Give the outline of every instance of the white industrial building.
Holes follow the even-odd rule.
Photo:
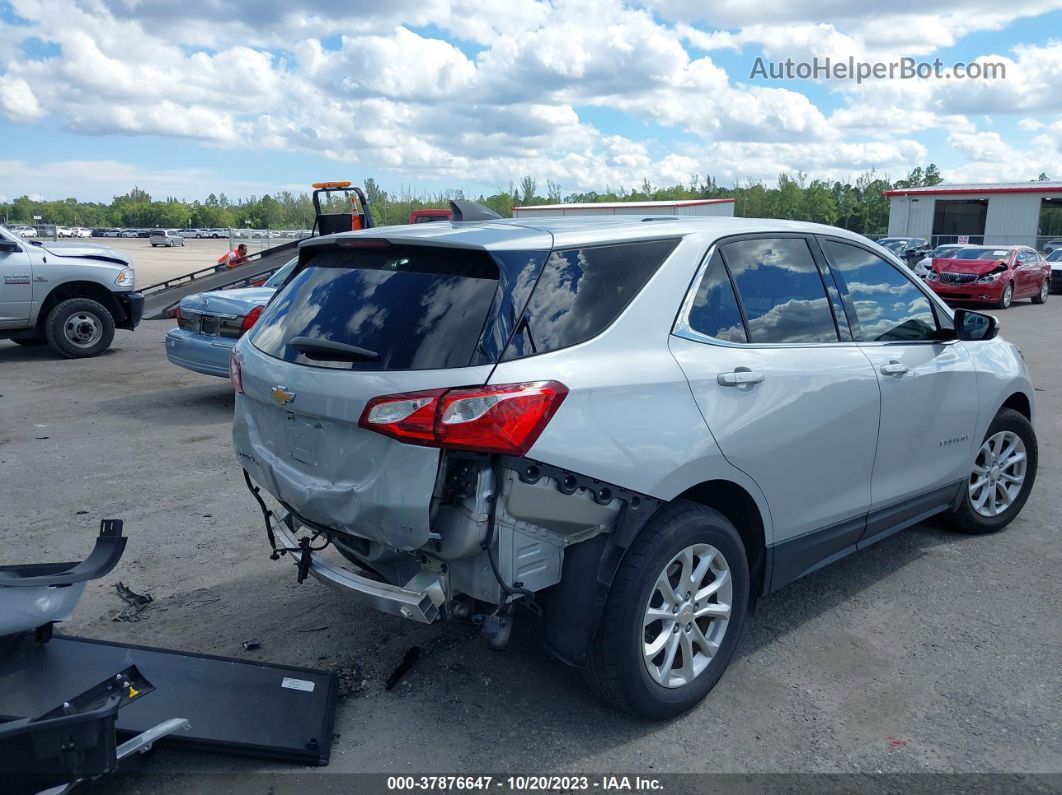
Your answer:
[[[520,218],[555,216],[666,215],[689,216],[712,216],[733,217],[735,200],[731,198],[705,199],[666,201],[555,204],[518,207],[513,207],[513,217]]]
[[[899,188],[883,192],[890,200],[889,237],[912,237],[929,239],[933,245],[957,242],[1030,245],[1039,248],[1048,237],[1058,238],[1057,230],[1041,229],[1042,210],[1056,208],[1062,213],[1062,182],[1046,181],[1002,184],[941,184],[929,187]]]

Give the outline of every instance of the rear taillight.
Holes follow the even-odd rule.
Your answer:
[[[178,322],[179,325],[182,319],[181,314],[180,307],[178,306],[175,310],[174,316]]]
[[[241,336],[252,328],[262,313],[264,308],[263,306],[257,306],[252,308],[242,320],[239,333]]]
[[[563,384],[551,380],[525,383],[435,390],[387,395],[371,399],[366,406],[359,422],[360,426],[408,443],[472,451],[524,455],[533,445],[569,392]]]
[[[230,381],[234,389],[238,393],[243,393],[242,380],[242,369],[238,358],[234,350],[230,357],[229,370],[229,375]]]

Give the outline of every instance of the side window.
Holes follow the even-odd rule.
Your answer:
[[[722,253],[734,282],[747,322],[747,331],[750,343],[818,343],[839,341],[833,314],[821,276],[807,243],[803,238],[765,238],[736,241],[722,246]]]
[[[677,245],[677,239],[651,241],[555,250],[551,252],[534,287],[521,320],[502,358],[506,361],[571,346],[596,336],[611,324],[639,292]]]
[[[851,300],[861,332],[861,339],[868,341],[913,341],[934,339],[937,335],[936,319],[930,302],[909,278],[889,263],[872,253],[859,247],[826,239],[824,246],[833,263],[832,270]]]
[[[709,262],[689,312],[688,323],[691,328],[701,333],[719,340],[744,343],[748,341],[732,285],[719,252],[717,249]]]

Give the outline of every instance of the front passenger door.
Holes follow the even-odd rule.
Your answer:
[[[869,540],[879,531],[886,532],[909,511],[911,516],[931,511],[949,500],[948,491],[969,474],[976,441],[969,434],[977,425],[979,405],[977,376],[971,358],[960,341],[942,339],[939,312],[914,278],[868,249],[851,241],[823,238],[821,243],[842,296],[857,341],[874,368],[881,390],[881,415],[872,482],[872,512],[865,540]]]

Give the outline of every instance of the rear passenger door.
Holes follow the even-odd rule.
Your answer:
[[[872,485],[873,502],[866,540],[892,529],[897,523],[942,508],[954,494],[954,486],[969,473],[974,441],[969,434],[977,425],[979,405],[977,377],[970,357],[960,341],[942,339],[941,326],[951,322],[931,301],[919,283],[906,272],[854,241],[824,238],[820,241],[850,319],[850,326],[874,369],[881,389],[881,416]]]
[[[831,299],[810,240],[802,235],[778,235],[729,238],[711,249],[681,311],[669,346],[684,372],[709,429],[728,461],[754,479],[766,496],[774,522],[776,543],[792,542],[800,548],[774,558],[793,570],[775,573],[775,584],[795,577],[853,546],[862,533],[871,496],[870,487],[879,413],[879,391],[874,370],[851,336],[840,303]]]

